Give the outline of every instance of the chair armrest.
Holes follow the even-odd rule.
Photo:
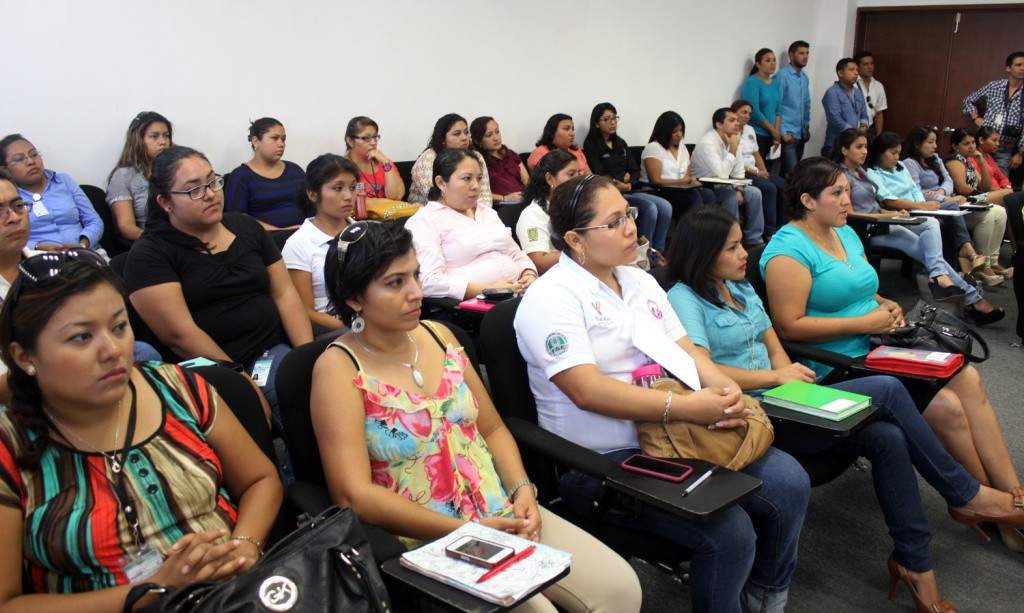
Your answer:
[[[619,466],[616,462],[597,452],[573,443],[530,422],[520,418],[512,417],[505,419],[506,426],[512,434],[518,445],[540,454],[556,462],[564,468],[576,470],[596,478],[604,479]]]
[[[438,311],[449,313],[454,313],[461,301],[457,299],[451,298],[426,297],[422,299],[422,304],[425,312]]]
[[[849,370],[856,359],[845,355],[811,346],[804,343],[788,341],[782,341],[783,348],[791,357],[811,360],[836,368],[845,370]]]
[[[315,517],[334,504],[327,490],[322,486],[307,482],[295,481],[288,488],[286,494],[287,501],[301,514],[307,514],[310,518]]]

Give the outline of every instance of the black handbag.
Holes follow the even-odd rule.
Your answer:
[[[259,611],[324,611],[341,611],[390,613],[391,607],[388,596],[366,536],[353,511],[333,506],[288,535],[266,552],[247,573],[223,583],[198,582],[167,591],[158,602],[138,610],[153,613],[189,613]],[[135,603],[157,585],[147,584],[133,589],[126,600],[124,611],[130,611]]]
[[[927,303],[920,299],[911,310],[904,313],[905,327],[899,328],[892,334],[872,336],[872,344],[963,354],[966,361],[979,363],[987,360],[990,354],[988,345],[984,339],[964,322]],[[984,353],[980,356],[974,354],[975,342]]]

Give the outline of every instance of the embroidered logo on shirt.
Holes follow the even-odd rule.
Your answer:
[[[563,334],[555,332],[547,336],[545,343],[545,348],[548,354],[553,357],[559,357],[565,354],[567,350],[567,341]]]
[[[649,311],[655,318],[659,320],[663,318],[663,314],[659,306],[652,300],[648,300],[647,304]]]
[[[539,228],[529,228],[527,232],[529,241],[534,241],[538,240],[539,236]]]

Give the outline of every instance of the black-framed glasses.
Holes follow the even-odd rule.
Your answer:
[[[638,209],[635,207],[627,207],[626,214],[607,224],[583,227],[575,228],[571,231],[579,232],[598,229],[604,229],[617,230],[621,228],[625,228],[627,221],[631,220],[635,221],[638,215]]]
[[[605,123],[610,123],[614,121],[616,122],[620,119],[620,115],[615,115],[613,116],[606,117],[602,117],[598,120]]]
[[[37,150],[32,150],[26,155],[20,155],[16,156],[9,161],[7,165],[19,165],[27,162],[31,160],[33,161],[38,159],[42,154]]]
[[[356,136],[354,138],[361,141],[365,143],[375,142],[381,140],[382,136],[379,133],[375,135]]]
[[[64,269],[73,262],[83,262],[99,268],[104,268],[109,266],[108,262],[96,252],[85,248],[73,248],[65,251],[45,253],[27,258],[18,265],[18,270],[30,284],[34,286],[59,276]]]
[[[172,190],[167,193],[174,194],[180,194],[187,195],[191,201],[195,201],[203,199],[206,195],[206,189],[216,192],[224,188],[224,177],[218,174],[207,183],[194,187],[188,190]]]
[[[9,204],[0,204],[0,223],[5,223],[10,219],[11,215],[21,215],[31,210],[32,204],[20,200]]]
[[[337,258],[339,263],[344,262],[345,256],[348,248],[362,239],[366,234],[371,223],[380,223],[375,220],[363,220],[350,225],[339,233],[336,239]]]

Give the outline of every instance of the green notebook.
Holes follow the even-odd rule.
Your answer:
[[[871,406],[872,402],[871,397],[799,381],[794,381],[768,391],[763,394],[763,401],[777,407],[792,410],[834,421],[840,421]]]

